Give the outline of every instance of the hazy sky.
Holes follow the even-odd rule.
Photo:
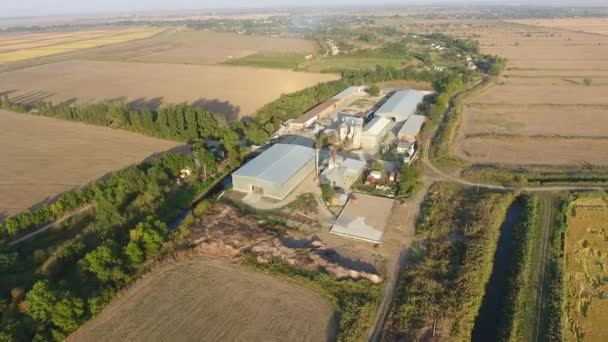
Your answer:
[[[70,14],[121,12],[194,9],[257,7],[329,6],[352,5],[407,4],[422,4],[430,2],[439,3],[478,3],[485,2],[502,3],[498,0],[433,0],[429,1],[417,0],[295,0],[0,0],[0,17],[15,16]],[[524,3],[531,2],[548,4],[568,1],[572,3],[581,3],[581,1],[569,0],[516,0],[515,2]],[[605,0],[583,0],[584,3],[605,3]],[[515,1],[507,1],[511,4]]]

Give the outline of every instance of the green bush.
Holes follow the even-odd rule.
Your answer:
[[[391,325],[389,330],[406,339],[415,337],[421,329],[431,329],[435,326],[445,326],[449,332],[449,336],[439,336],[440,339],[455,341],[470,340],[475,321],[484,296],[486,285],[490,278],[501,225],[513,199],[510,194],[488,192],[478,193],[468,192],[462,188],[445,184],[436,184],[427,193],[416,228],[416,235],[423,240],[420,244],[417,254],[412,257],[409,265],[400,275],[396,299],[391,315]]]

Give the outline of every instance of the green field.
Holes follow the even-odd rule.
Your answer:
[[[408,59],[395,57],[374,57],[351,55],[337,55],[339,56],[322,57],[306,63],[302,69],[313,72],[338,72],[344,70],[374,70],[379,65],[385,68],[391,67],[394,68],[400,68],[405,66],[409,63]]]
[[[226,62],[226,64],[242,66],[260,67],[267,68],[272,68],[295,69],[297,68],[305,62],[305,55],[297,53],[258,53]]]

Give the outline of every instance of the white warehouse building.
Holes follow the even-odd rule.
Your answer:
[[[284,144],[275,144],[257,157],[246,164],[232,174],[232,181],[234,190],[246,193],[257,193],[265,197],[280,200],[284,199],[290,193],[309,175],[314,172],[315,166],[315,150],[311,148],[298,145]]]
[[[363,129],[361,140],[361,146],[364,148],[373,148],[377,147],[381,143],[384,138],[391,130],[395,126],[392,120],[382,117],[374,117]]]
[[[398,139],[405,141],[415,141],[426,119],[426,116],[416,115],[411,115],[401,128],[398,133]]]
[[[422,102],[425,96],[430,94],[433,92],[425,91],[421,91],[410,89],[395,92],[374,114],[375,116],[389,118],[396,122],[405,122],[409,117],[417,112],[418,105]]]

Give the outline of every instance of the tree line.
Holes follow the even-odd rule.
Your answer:
[[[41,245],[34,240],[23,242],[12,249],[0,248],[0,271],[2,299],[0,303],[0,340],[33,340],[37,341],[62,340],[84,322],[100,311],[120,289],[132,281],[148,260],[153,260],[158,256],[166,242],[178,240],[179,232],[169,230],[166,222],[171,222],[190,206],[196,195],[209,188],[217,176],[202,178],[193,154],[168,153],[157,159],[119,171],[106,180],[97,181],[79,191],[83,194],[72,198],[71,206],[78,206],[88,202],[93,204],[94,209],[87,219],[71,221],[68,226],[44,238]],[[194,174],[184,179],[180,178],[183,167],[195,170]],[[22,215],[15,225],[26,221],[26,216],[39,214],[37,209]],[[45,213],[49,208],[40,210]]]

